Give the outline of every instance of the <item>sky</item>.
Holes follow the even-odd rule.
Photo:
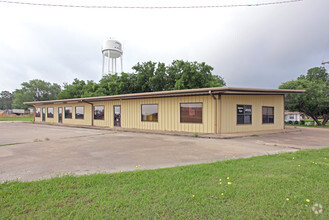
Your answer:
[[[227,86],[255,88],[277,88],[281,83],[295,79],[312,67],[321,66],[321,62],[329,60],[329,0],[304,0],[300,2],[254,7],[236,7],[189,9],[101,9],[79,8],[49,7],[9,4],[0,2],[0,91],[12,91],[21,88],[21,83],[34,79],[39,79],[58,84],[71,83],[75,79],[99,81],[102,76],[102,55],[101,50],[103,41],[111,37],[123,44],[123,72],[133,72],[131,67],[138,63],[150,61],[169,64],[174,60],[205,62],[214,68],[212,74],[223,76]],[[84,5],[133,6],[173,6],[247,4],[274,2],[281,0],[146,0],[56,0],[15,0],[21,2]]]

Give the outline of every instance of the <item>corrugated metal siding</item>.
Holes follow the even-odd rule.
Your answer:
[[[194,96],[178,97],[162,98],[142,99],[115,101],[111,101],[93,102],[94,106],[99,105],[103,105],[105,109],[104,120],[94,120],[94,125],[98,126],[113,127],[113,105],[121,105],[121,128],[146,129],[153,130],[174,131],[208,133],[214,133],[214,101],[210,95],[208,96]],[[242,132],[264,130],[284,129],[284,123],[283,112],[284,110],[283,95],[221,95],[221,100],[218,109],[218,121],[222,120],[218,125],[218,129],[221,133]],[[46,113],[46,122],[51,123],[58,123],[58,107],[63,107],[63,124],[87,125],[91,125],[92,111],[91,105],[86,103],[71,103],[67,104],[61,104],[39,105],[35,107],[40,107],[42,113],[42,107],[54,107],[54,118],[48,118]],[[203,124],[189,123],[180,123],[180,103],[192,103],[199,102],[203,103]],[[236,125],[236,104],[252,105],[252,125]],[[141,104],[158,104],[158,122],[141,122]],[[274,124],[262,124],[262,106],[273,106],[275,115]],[[84,119],[75,119],[75,106],[84,106]],[[64,116],[65,107],[72,106],[72,111],[73,119],[65,119]],[[42,117],[36,117],[35,122],[42,122]]]
[[[91,125],[91,105],[84,103],[74,103],[70,104],[53,104],[41,106],[36,106],[36,108],[40,107],[42,112],[42,107],[46,107],[46,109],[49,107],[53,107],[54,109],[54,118],[48,118],[46,112],[46,121],[44,122],[51,123],[58,123],[58,107],[62,107],[63,109],[63,124],[85,125]],[[77,106],[83,106],[84,108],[84,119],[75,119],[75,107]],[[65,109],[65,107],[72,107],[72,119],[66,119],[64,115]],[[35,117],[35,121],[37,122],[41,122],[42,121],[42,117]]]
[[[221,133],[246,132],[250,131],[269,130],[284,129],[284,120],[283,116],[284,112],[284,99],[283,95],[221,95],[221,106],[222,104],[221,113]],[[236,109],[238,104],[247,105],[252,105],[252,125],[237,125],[237,111]],[[274,124],[262,124],[262,106],[274,106]]]
[[[104,106],[104,120],[94,120],[94,126],[100,126],[109,127],[110,123],[109,111],[110,111],[109,107],[109,103],[104,101],[105,102],[94,102],[93,105],[96,106]]]
[[[55,108],[52,106],[47,106],[46,109],[46,122],[53,123],[57,122],[56,121],[55,115],[56,116],[55,112]],[[54,112],[53,118],[48,118],[47,116],[48,112],[48,108],[53,108]]]
[[[93,102],[94,106],[99,105],[103,105],[105,109],[105,120],[94,120],[94,126],[100,126],[113,127],[113,105],[121,105],[121,128],[145,129],[152,130],[175,131],[189,132],[208,133],[214,133],[214,101],[210,95],[208,96],[194,96],[178,97],[162,98],[142,99],[114,101]],[[72,113],[73,119],[65,119],[63,116],[63,124],[72,124],[91,125],[91,118],[92,110],[90,104],[82,103],[73,103],[69,104],[56,104],[37,106],[36,107],[54,107],[54,118],[50,119],[46,118],[46,122],[53,123],[58,123],[58,107],[63,107],[63,115],[65,106],[71,106],[73,111]],[[194,123],[180,123],[180,103],[192,103],[194,102],[199,102],[203,103],[203,118],[202,123],[198,124]],[[141,121],[141,104],[158,104],[158,122],[149,122]],[[75,106],[84,106],[84,119],[75,119]],[[37,122],[41,122],[41,117],[36,119]]]
[[[38,105],[37,106],[36,104],[35,109],[37,108],[41,108],[40,109],[41,114],[40,117],[35,117],[35,122],[41,122],[42,120],[41,115],[42,117],[42,106]]]
[[[122,114],[121,119],[122,127],[125,128],[148,129],[152,130],[175,131],[191,132],[210,133],[214,132],[213,122],[214,118],[214,104],[212,98],[209,96],[191,96],[187,97],[159,98],[147,99],[125,100],[120,102],[122,103],[121,108]],[[203,102],[203,124],[189,123],[180,123],[180,103],[189,103],[192,102]],[[158,104],[158,122],[149,122],[141,121],[141,104]]]

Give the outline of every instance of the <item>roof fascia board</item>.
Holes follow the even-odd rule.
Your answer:
[[[39,105],[46,104],[67,103],[84,102],[88,101],[89,102],[103,101],[135,99],[152,98],[173,97],[186,96],[205,95],[209,95],[209,90],[213,94],[222,94],[227,95],[232,94],[232,95],[236,94],[245,95],[269,95],[293,93],[302,93],[306,90],[292,90],[270,89],[257,89],[249,88],[227,87],[216,87],[214,88],[204,88],[198,89],[178,90],[166,91],[154,92],[140,93],[130,94],[126,94],[110,96],[101,96],[95,97],[79,98],[59,100],[39,101],[29,102],[25,102],[22,104],[26,104]]]

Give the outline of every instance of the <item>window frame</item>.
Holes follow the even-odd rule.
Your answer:
[[[153,122],[158,123],[159,121],[159,104],[141,104],[141,122]],[[147,106],[145,105],[156,105],[157,107],[157,118],[156,119],[158,120],[155,121],[143,120],[143,106]]]
[[[275,116],[274,111],[274,106],[262,106],[262,124],[274,124],[275,123],[274,116]],[[265,115],[268,116],[273,116],[273,122],[264,122],[264,108],[272,108],[273,110],[273,115]],[[267,119],[269,119],[268,117]]]
[[[75,106],[75,119],[78,120],[84,120],[84,106]],[[82,118],[77,118],[77,108],[82,108]]]
[[[103,105],[94,105],[93,110],[93,120],[105,120],[105,106]],[[96,113],[95,108],[97,107],[103,107],[103,118],[99,118],[101,119],[98,118],[95,118],[95,111]]]
[[[186,103],[180,103],[180,109],[179,107],[180,113],[180,123],[196,124],[203,124],[203,102],[188,102]],[[201,104],[201,122],[182,122],[182,114],[181,107],[182,109],[182,104]]]
[[[41,116],[41,109],[42,108],[39,107],[35,108],[35,117],[36,117],[40,118]],[[37,111],[39,112],[37,116]],[[38,110],[38,109],[39,109],[40,110]]]
[[[47,107],[47,118],[53,118],[54,118],[54,108],[52,107]],[[50,117],[49,114],[49,109],[52,109],[52,116]]]
[[[248,104],[237,104],[236,107],[236,125],[240,126],[241,125],[252,125],[252,118],[253,120],[252,111],[252,105]],[[250,123],[245,123],[245,119],[244,121],[245,116],[249,116],[249,114],[245,114],[245,112],[246,106],[250,106],[251,111],[250,116]],[[244,110],[243,114],[239,114],[238,111],[238,106],[243,106]],[[238,123],[238,117],[239,115],[243,115],[243,123]]]
[[[65,106],[64,109],[64,119],[73,119],[73,107],[71,106]],[[71,117],[69,118],[70,117],[66,117],[66,110],[67,108],[71,108]]]

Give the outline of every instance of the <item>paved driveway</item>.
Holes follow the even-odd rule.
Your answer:
[[[17,122],[0,122],[0,182],[8,180],[20,179],[26,181],[52,177],[58,175],[72,173],[79,175],[100,172],[116,172],[143,169],[152,169],[207,162],[260,155],[295,151],[300,149],[329,147],[329,129],[314,129],[305,128],[297,132],[231,139],[211,139],[177,136],[124,132],[45,125]]]

